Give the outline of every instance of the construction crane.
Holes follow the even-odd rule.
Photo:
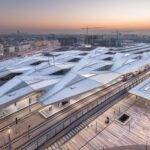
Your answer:
[[[86,31],[86,37],[88,38],[89,34],[89,30],[98,29],[104,29],[104,27],[90,27],[86,26],[88,27],[82,28],[81,29]],[[87,39],[87,43],[84,44],[90,45]],[[93,40],[92,38],[92,42],[93,44]],[[93,34],[92,37],[93,39]]]

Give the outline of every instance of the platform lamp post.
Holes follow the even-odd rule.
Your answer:
[[[148,146],[149,142],[148,144],[149,140],[149,119],[150,118],[146,117],[145,122],[143,124],[144,128],[143,128],[145,136],[145,149],[148,150],[149,149]]]
[[[131,121],[129,119],[129,133],[131,130]]]
[[[119,105],[119,116],[121,112],[120,107]]]
[[[12,150],[11,137],[11,131],[12,131],[10,127],[7,132],[8,136],[8,149],[11,150]]]
[[[146,150],[148,150],[148,144],[146,139]]]
[[[97,120],[95,123],[96,127],[95,125],[95,132],[96,134],[98,129],[97,124]]]
[[[31,125],[28,125],[28,132],[27,130],[28,134],[28,139],[30,139],[30,129]]]
[[[31,106],[30,108],[31,104],[31,98],[29,96],[29,103],[28,101],[29,105],[28,104],[29,108],[29,112],[31,112]]]
[[[28,132],[28,139],[30,139],[30,125],[28,125],[28,130],[27,128]]]
[[[104,146],[100,146],[102,147],[99,149],[104,150],[105,149]]]
[[[149,142],[148,144],[149,138],[150,137],[146,135],[146,143],[145,147],[147,148],[144,149],[148,150],[148,146]]]
[[[148,111],[148,103],[149,102],[145,101],[145,114],[148,115],[147,113]]]
[[[114,120],[116,117],[116,111],[114,109],[113,113],[114,115]]]

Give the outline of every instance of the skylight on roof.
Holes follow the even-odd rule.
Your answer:
[[[38,61],[30,64],[31,66],[35,66],[39,65],[44,62],[46,61]]]
[[[107,52],[104,54],[116,54],[116,52],[113,52],[109,51],[111,52]]]
[[[107,57],[102,60],[108,61],[112,61],[113,59],[113,57]]]
[[[89,53],[82,53],[78,55],[84,56],[88,54]]]
[[[4,84],[8,81],[15,77],[16,76],[18,76],[22,74],[23,73],[11,73],[5,76],[0,78],[0,86]]]
[[[62,69],[51,74],[49,75],[64,75],[70,71],[70,68],[66,68],[68,69]]]
[[[77,62],[81,59],[79,58],[74,58],[68,61],[69,62]]]
[[[106,65],[97,69],[95,70],[98,71],[109,71],[112,67],[114,65]]]

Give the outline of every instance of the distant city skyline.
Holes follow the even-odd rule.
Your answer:
[[[93,27],[100,26],[106,29],[135,30],[150,30],[150,0],[91,0],[0,0],[0,33],[7,33],[14,32],[18,30],[25,32],[38,33],[46,33],[50,32],[57,33],[62,33],[79,32],[80,28],[88,26]]]

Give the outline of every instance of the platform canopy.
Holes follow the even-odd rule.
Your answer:
[[[31,95],[29,94],[34,93],[40,91],[45,91],[49,89],[55,85],[74,65],[81,59],[86,55],[89,53],[86,51],[83,52],[79,50],[71,50],[73,51],[55,52],[51,52],[51,54],[47,56],[47,55],[40,54],[27,57],[15,58],[8,60],[7,60],[0,62],[0,109],[5,108],[21,100],[25,97]],[[55,65],[51,57],[52,55],[55,56]]]
[[[83,58],[73,67],[71,69],[62,79],[46,92],[44,96],[40,99],[40,102],[44,105],[48,105],[50,104],[59,102],[66,99],[69,99],[83,93],[88,92],[93,89],[102,87],[109,84],[109,85],[115,80],[117,81],[122,75],[128,73],[132,72],[137,71],[141,68],[149,63],[150,59],[150,57],[146,57],[142,53],[139,58],[138,56],[140,55],[129,53],[121,53],[119,52],[114,54],[114,53],[108,50],[108,48],[102,47],[93,50],[89,52],[90,53]],[[148,56],[150,56],[150,53],[147,53]]]
[[[139,84],[135,87],[133,88],[129,91],[130,93],[143,98],[143,99],[150,100],[150,79],[148,79]]]
[[[38,99],[38,102],[44,105],[48,105],[62,101],[77,96],[95,89],[100,88],[106,87],[117,82],[121,79],[120,77],[124,74],[132,72],[137,71],[146,65],[150,63],[150,44],[143,44],[136,44],[133,46],[117,48],[98,47],[90,51],[76,50],[56,51],[49,54],[45,54],[41,53],[32,56],[16,58],[0,62],[0,109],[6,107],[19,101],[23,98],[31,94],[39,91],[43,91],[43,95]]]

